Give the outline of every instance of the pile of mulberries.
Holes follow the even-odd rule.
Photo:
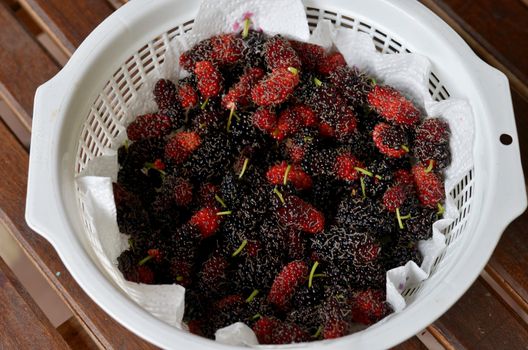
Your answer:
[[[203,41],[180,56],[180,64],[190,75],[176,83],[162,78],[153,89],[158,112],[139,116],[127,127],[128,141],[118,150],[119,174],[113,188],[119,229],[128,238],[129,247],[118,259],[118,267],[128,281],[151,284],[180,284],[186,288],[185,320],[191,332],[213,339],[216,330],[239,321],[251,326],[262,345],[301,342],[345,336],[360,326],[373,324],[392,312],[385,300],[386,271],[412,260],[420,265],[422,259],[416,243],[431,237],[432,223],[443,215],[444,189],[443,170],[450,164],[449,125],[440,118],[426,118],[417,107],[396,89],[375,82],[370,76],[347,64],[340,52],[327,52],[321,47],[247,29],[240,34],[223,34]]]

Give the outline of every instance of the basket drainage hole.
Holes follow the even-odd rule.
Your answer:
[[[502,134],[500,137],[500,142],[504,145],[511,145],[513,141],[512,137],[510,135],[506,134]]]

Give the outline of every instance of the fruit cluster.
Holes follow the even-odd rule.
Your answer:
[[[129,247],[118,259],[119,268],[128,281],[152,284],[180,284],[186,288],[184,319],[193,333],[213,338],[216,330],[239,321],[250,325],[262,344],[278,344],[340,337],[379,320],[391,312],[385,301],[386,271],[412,260],[419,264],[422,260],[416,243],[431,236],[433,222],[442,216],[444,196],[443,171],[450,163],[449,130],[447,123],[438,118],[425,119],[419,109],[395,89],[377,83],[365,74],[348,66],[340,52],[327,52],[321,47],[245,29],[244,33],[219,35],[201,42],[180,57],[180,64],[190,75],[176,83],[162,79],[155,84],[154,95],[159,111],[139,116],[126,128],[129,141],[118,150],[120,169],[114,191],[119,229],[129,237]]]

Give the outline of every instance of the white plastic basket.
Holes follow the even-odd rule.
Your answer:
[[[220,344],[176,329],[154,318],[124,295],[107,278],[88,245],[83,207],[79,200],[74,178],[90,160],[101,154],[102,149],[112,146],[121,129],[116,126],[124,116],[124,107],[129,105],[149,74],[164,60],[167,43],[175,37],[190,30],[199,5],[198,1],[170,0],[134,0],[117,11],[101,24],[83,43],[60,73],[38,89],[35,102],[26,216],[28,224],[53,244],[65,265],[87,294],[115,319],[140,336],[163,348],[227,348]],[[364,331],[336,340],[319,342],[318,347],[337,349],[379,349],[393,346],[417,333],[445,312],[473,283],[489,258],[506,226],[526,209],[526,194],[508,81],[504,75],[481,61],[452,29],[422,5],[412,0],[307,0],[306,4],[308,19],[311,28],[325,18],[340,26],[370,34],[379,50],[385,53],[418,52],[428,57],[434,65],[430,78],[430,93],[434,99],[441,100],[453,96],[465,98],[471,103],[476,119],[474,154],[475,166],[456,187],[452,194],[459,211],[459,218],[445,230],[447,248],[436,261],[430,277],[418,286],[403,292],[409,304],[404,311]],[[508,134],[514,139],[512,144],[504,145],[499,141],[501,134]],[[292,344],[283,348],[302,348],[303,344]]]

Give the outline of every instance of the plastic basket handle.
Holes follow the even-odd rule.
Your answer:
[[[60,108],[62,100],[61,87],[63,86],[59,78],[60,74],[37,89],[34,104],[34,113],[33,113],[29,171],[26,207],[26,221],[31,228],[41,235],[53,245],[61,231],[63,216],[60,209],[59,194],[55,189],[59,188],[57,179],[52,172],[57,153],[55,149],[58,138],[57,136]]]
[[[493,195],[488,204],[493,206],[493,214],[499,227],[502,225],[501,234],[508,224],[524,212],[527,207],[527,200],[525,180],[520,155],[519,139],[517,132],[508,78],[501,72],[483,62],[484,67],[482,79],[484,80],[481,86],[484,92],[485,100],[492,116],[490,128],[486,131],[490,134],[482,137],[488,137],[493,149],[491,164],[496,167],[493,176],[489,180]]]

